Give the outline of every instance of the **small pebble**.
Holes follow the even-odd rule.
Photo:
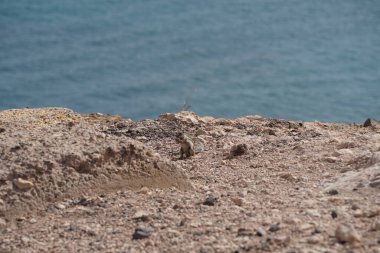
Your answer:
[[[78,231],[80,229],[79,226],[73,223],[70,223],[67,229],[67,230],[71,232],[76,231]]]
[[[209,253],[214,252],[214,249],[210,246],[206,245],[202,245],[199,250],[199,253]]]
[[[356,210],[360,209],[359,205],[355,204],[352,204],[351,208],[352,210]]]
[[[266,233],[264,229],[260,227],[256,229],[256,235],[262,237],[266,235]]]
[[[329,157],[325,158],[325,161],[330,163],[334,163],[337,162],[338,159],[335,157]]]
[[[133,215],[132,219],[140,220],[146,222],[150,220],[150,214],[147,212],[143,210],[139,210]]]
[[[230,150],[230,155],[231,157],[236,156],[238,156],[246,154],[248,150],[248,148],[246,144],[238,144],[233,146],[232,146]]]
[[[231,200],[235,205],[239,206],[243,206],[244,202],[242,198],[231,198]]]
[[[274,224],[270,225],[269,231],[271,232],[275,232],[279,230],[280,230],[280,223],[276,223],[278,224]]]
[[[266,251],[270,251],[270,246],[268,242],[266,241],[262,241],[257,245],[257,249],[260,250]]]
[[[138,193],[143,194],[147,194],[149,192],[149,188],[145,187],[142,187],[138,192]]]
[[[358,209],[354,211],[353,214],[354,217],[363,217],[364,216],[364,212],[362,210]]]
[[[380,178],[379,180],[370,182],[369,185],[371,187],[376,188],[380,188]]]
[[[380,231],[380,219],[379,221],[378,219],[374,221],[371,226],[370,230],[373,231]]]
[[[33,218],[32,217],[29,221],[29,223],[33,224],[37,222],[37,220]]]
[[[251,230],[244,228],[239,228],[237,234],[237,236],[252,236],[253,234]]]
[[[148,238],[152,233],[152,229],[150,228],[143,227],[140,227],[136,228],[133,235],[132,234],[132,239],[134,240],[138,240]]]
[[[372,121],[369,117],[363,124],[363,127],[368,127],[372,126]]]
[[[274,239],[275,242],[280,245],[284,245],[285,246],[289,244],[291,240],[290,236],[286,235],[281,235],[283,236],[276,236]]]
[[[322,242],[324,238],[323,237],[323,236],[319,234],[316,234],[312,236],[307,239],[307,242],[310,244],[317,244]]]
[[[299,226],[299,230],[303,232],[308,231],[313,229],[315,227],[311,224],[307,223],[304,223]]]
[[[319,217],[321,216],[319,212],[317,211],[319,210],[313,209],[309,209],[305,211],[306,214],[313,217]]]
[[[58,209],[62,210],[66,208],[66,206],[62,204],[58,203],[54,205],[56,206],[55,207]]]
[[[217,198],[211,195],[208,195],[203,203],[203,205],[212,206],[214,206],[216,201],[217,201]]]
[[[19,217],[15,219],[19,222],[22,222],[26,220],[27,219],[23,216]]]
[[[336,195],[340,193],[335,189],[332,189],[328,191],[328,194],[331,195]]]
[[[5,228],[6,227],[6,223],[5,219],[1,218],[0,219],[0,228]]]
[[[331,217],[334,219],[338,217],[337,211],[336,210],[332,210],[331,213]]]
[[[30,241],[30,239],[28,237],[24,236],[23,237],[22,235],[21,240],[24,244],[28,244]]]

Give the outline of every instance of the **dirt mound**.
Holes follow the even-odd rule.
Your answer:
[[[190,189],[191,186],[183,172],[176,166],[139,142],[124,136],[109,135],[102,132],[104,118],[99,115],[91,115],[83,116],[67,109],[59,108],[47,108],[43,109],[24,109],[0,111],[0,216],[9,217],[44,208],[47,203],[68,197],[83,196],[98,193],[114,191],[123,188],[160,187],[175,187],[181,189]],[[113,117],[115,121],[122,122],[121,118]]]

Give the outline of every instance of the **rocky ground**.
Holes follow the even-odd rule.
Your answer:
[[[299,122],[251,116],[234,119],[216,119],[209,117],[201,117],[189,112],[162,115],[156,120],[145,120],[136,122],[118,117],[99,114],[81,115],[67,109],[45,108],[0,111],[0,252],[288,252],[380,252],[380,125],[375,121],[366,121],[365,126],[314,122]],[[180,160],[180,147],[175,138],[180,131],[194,139],[196,156]]]

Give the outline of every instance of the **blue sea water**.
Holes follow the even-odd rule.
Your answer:
[[[129,0],[62,0],[58,1],[26,0],[0,0],[0,109],[28,107],[63,106],[82,113],[99,112],[122,115],[134,119],[155,118],[161,113],[179,111],[184,105],[199,114],[220,117],[237,117],[243,115],[259,114],[267,117],[340,122],[362,122],[368,117],[380,118],[380,0],[326,0],[316,1],[294,0]]]

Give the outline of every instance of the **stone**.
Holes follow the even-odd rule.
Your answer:
[[[66,208],[66,206],[60,203],[56,203],[58,204],[55,204],[55,207],[58,209],[62,210]]]
[[[262,227],[258,227],[256,230],[256,235],[262,237],[266,236],[266,232]]]
[[[237,232],[237,236],[252,236],[253,234],[253,232],[249,229],[243,228],[239,228]]]
[[[145,222],[150,220],[150,214],[147,212],[143,210],[141,210],[137,211],[133,216],[132,219],[140,220]]]
[[[363,217],[364,216],[364,212],[360,209],[356,209],[358,210],[354,210],[353,215],[355,217]]]
[[[31,218],[30,220],[29,218],[29,223],[32,224],[38,223],[37,222],[37,220],[33,218]]]
[[[208,132],[202,129],[198,129],[195,134],[197,136],[204,135],[208,135]]]
[[[306,207],[312,208],[317,206],[319,204],[318,201],[317,201],[313,199],[308,199],[304,201],[303,200],[303,205]],[[306,191],[305,193],[309,195],[308,191],[307,193]]]
[[[283,236],[276,236],[274,239],[275,243],[279,245],[287,246],[290,242],[291,240],[290,236],[286,235],[281,235]]]
[[[217,138],[225,136],[226,134],[223,130],[219,129],[215,129],[217,130],[213,130],[209,132],[209,136],[210,135],[215,138]]]
[[[246,154],[248,150],[248,148],[246,144],[242,143],[243,144],[237,144],[232,146],[230,150],[230,157],[238,156]]]
[[[339,149],[343,149],[354,148],[356,146],[354,142],[343,142],[337,145],[338,150]]]
[[[280,230],[280,223],[275,223],[277,224],[271,224],[269,228],[270,233],[271,232],[275,232],[279,230]]]
[[[238,197],[234,198],[231,198],[231,200],[235,205],[239,206],[243,206],[244,202],[245,201],[241,198],[236,198]]]
[[[21,236],[21,240],[24,244],[28,244],[30,242],[30,238],[25,236]]]
[[[315,217],[317,218],[321,216],[318,210],[314,209],[309,209],[305,211],[306,214],[310,216]]]
[[[375,208],[371,208],[371,209],[366,211],[365,214],[366,217],[371,218],[376,216],[380,214],[380,207],[373,207]]]
[[[3,228],[7,227],[6,226],[6,220],[2,218],[0,218],[0,229]]]
[[[159,115],[158,120],[161,121],[177,121],[189,123],[194,124],[198,124],[199,122],[195,113],[187,111],[182,111],[180,112],[175,114],[169,113],[167,113]]]
[[[71,224],[68,224],[67,231],[73,232],[81,230],[80,229],[80,228],[77,224],[73,223],[69,223]]]
[[[138,192],[138,193],[143,194],[147,194],[149,192],[149,188],[147,187],[142,187]]]
[[[208,245],[202,245],[199,250],[199,253],[212,253],[216,251],[213,249],[214,248]]]
[[[338,190],[334,189],[332,189],[328,191],[328,194],[331,195],[335,195],[339,194]]]
[[[27,219],[23,216],[19,216],[21,217],[16,218],[16,221],[21,222],[25,221]]]
[[[338,161],[338,158],[336,157],[327,157],[326,156],[325,161],[330,163],[334,163]]]
[[[342,156],[350,157],[353,156],[354,153],[353,152],[351,149],[339,149],[341,150],[336,150],[333,154],[333,156],[337,157]]]
[[[134,232],[132,236],[133,241],[134,240],[138,240],[147,238],[151,235],[153,231],[152,228],[148,227],[137,227]]]
[[[371,225],[370,230],[371,231],[380,231],[380,219],[376,219]]]
[[[262,133],[274,136],[276,136],[276,131],[274,129],[266,128],[262,130]]]
[[[338,214],[336,210],[332,210],[331,213],[331,217],[334,219],[338,217]]]
[[[373,154],[370,161],[370,165],[374,165],[378,163],[380,163],[380,153],[379,151],[374,153]]]
[[[284,172],[286,173],[280,173],[279,176],[280,178],[290,181],[294,181],[298,179],[291,174],[292,173],[288,173]]]
[[[373,181],[372,180],[369,184],[370,187],[376,188],[380,188],[380,178],[379,180]]]
[[[305,223],[301,224],[298,228],[298,230],[303,232],[308,231],[314,229],[314,225],[313,225],[309,223]]]
[[[300,219],[292,216],[288,217],[285,217],[283,220],[284,223],[291,225],[296,225],[300,223],[301,221]]]
[[[145,245],[145,247],[154,246],[155,245],[154,241],[150,240],[146,240]]]
[[[14,184],[21,190],[29,190],[34,187],[34,186],[33,182],[26,180],[25,180],[21,178],[16,178],[18,179],[13,180]]]
[[[212,206],[214,206],[217,200],[217,198],[211,195],[208,195],[203,203],[203,205]]]
[[[313,232],[312,231],[312,235],[321,233],[321,230],[319,228],[315,228]]]
[[[197,153],[201,153],[205,151],[205,146],[207,142],[202,138],[201,137],[197,137],[193,139],[195,148],[195,152]]]
[[[377,121],[373,119],[369,118],[363,123],[363,127],[369,127],[374,126],[380,123],[380,122]]]
[[[360,209],[360,206],[358,204],[354,203],[355,204],[352,204],[351,208],[352,210],[356,210]]]
[[[243,198],[247,196],[248,192],[247,190],[241,190],[243,191],[239,191],[238,194],[239,196]],[[243,184],[242,187],[249,187],[247,186]]]
[[[312,237],[307,238],[307,242],[310,244],[318,244],[322,242],[323,242],[324,239],[322,235],[320,234],[315,234],[311,236]]]
[[[263,240],[262,242],[261,240],[257,246],[257,250],[267,251],[271,251],[271,249],[270,244],[266,241]]]
[[[372,126],[372,122],[370,118],[366,119],[367,120],[363,123],[363,127],[367,127]]]
[[[86,232],[89,236],[96,236],[98,233],[98,231],[89,227],[84,227],[82,230]]]
[[[350,225],[346,224],[342,224],[338,226],[335,232],[335,236],[338,242],[342,243],[346,243],[353,244],[361,241],[361,238],[357,231]]]

